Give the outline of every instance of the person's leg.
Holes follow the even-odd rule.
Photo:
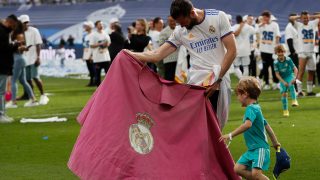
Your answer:
[[[252,170],[252,174],[251,178],[254,180],[269,180],[269,178],[264,175],[262,170],[258,168],[253,168]]]
[[[96,86],[99,86],[101,82],[101,70],[100,63],[94,63],[96,75],[95,73],[96,76],[95,79]]]
[[[17,56],[15,54],[14,58],[13,73],[11,79],[11,91],[12,95],[11,99],[13,104],[16,104],[16,98],[18,90],[17,85],[17,83],[16,83],[19,78],[19,77],[21,73],[24,68]]]
[[[86,60],[87,67],[89,72],[90,80],[88,84],[88,86],[90,86],[94,85],[94,66],[92,60]]]
[[[252,179],[252,172],[247,169],[248,167],[244,165],[236,163],[234,167],[234,171],[237,172],[235,173],[242,177],[246,179]]]
[[[252,76],[256,77],[256,59],[254,53],[254,51],[251,51],[250,58],[249,71],[249,75]]]
[[[29,65],[30,66],[26,66],[25,69],[26,75],[26,79],[33,91],[33,87],[31,75],[31,66]],[[24,92],[22,96],[21,94],[21,96],[16,99],[18,100],[27,100],[28,98],[28,96],[26,91],[24,88]]]
[[[249,72],[250,58],[249,56],[244,56],[246,57],[242,57],[242,62],[243,72],[243,76],[249,76]]]
[[[282,98],[281,99],[282,103],[283,111],[288,111],[288,99],[286,91],[285,93],[282,93]]]
[[[274,68],[274,60],[272,54],[269,54],[269,59],[268,57],[269,61],[268,61],[270,68],[271,66],[272,74],[272,78],[274,83],[279,83],[279,81],[277,77],[276,76]]]
[[[266,53],[261,52],[261,56],[263,64],[263,70],[262,68],[263,76],[264,80],[267,86],[268,85],[269,87],[269,76],[268,67],[269,69],[268,62],[268,54]]]
[[[32,78],[36,84],[36,85],[39,90],[41,95],[44,95],[44,91],[42,79],[41,81],[40,76],[37,69],[40,68],[34,65],[31,66],[32,71],[31,72]]]
[[[307,83],[307,95],[309,96],[313,96],[316,94],[313,91],[313,85],[316,69],[316,62],[315,53],[309,53],[308,56],[306,67],[307,72],[308,70]]]
[[[242,75],[242,71],[240,69],[241,63],[242,65],[242,61],[241,57],[236,57],[233,63],[234,65],[234,72],[237,78],[240,79],[241,79],[243,74]]]
[[[297,79],[296,84],[297,82],[297,89],[300,96],[302,95],[302,87],[303,77],[305,70],[307,61],[304,56],[301,55],[299,59],[299,70]]]
[[[5,99],[4,97],[6,88],[7,80],[7,75],[4,75],[0,74],[0,116],[6,115],[5,114]]]
[[[22,69],[22,71],[19,77],[19,80],[21,84],[22,84],[28,95],[29,99],[32,99],[32,101],[36,101],[35,95],[34,94],[29,84],[27,83],[25,73],[25,69]]]

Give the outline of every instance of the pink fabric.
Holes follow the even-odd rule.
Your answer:
[[[70,157],[68,164],[69,168],[80,178],[93,180],[97,179],[164,180],[209,180],[240,179],[233,171],[234,163],[230,154],[224,143],[217,141],[221,134],[216,116],[212,110],[210,102],[204,96],[204,89],[199,87],[178,84],[163,80],[139,62],[122,51],[113,62],[105,79],[84,108],[78,117],[78,121],[82,126],[80,133]],[[153,148],[145,154],[138,153],[130,144],[129,132],[132,125],[137,124],[136,113],[148,113],[152,118],[154,123],[150,129],[153,139]],[[142,146],[146,146],[146,142]]]

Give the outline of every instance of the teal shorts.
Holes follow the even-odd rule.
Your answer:
[[[280,83],[280,93],[282,94],[286,92],[289,92],[290,86],[295,86],[292,84],[290,84],[291,82],[294,78],[293,76],[289,76],[282,79],[290,85],[287,87],[281,82]]]
[[[262,148],[256,148],[258,149],[250,150],[249,150],[241,156],[237,162],[237,164],[241,164],[247,166],[249,170],[252,170],[252,168],[258,168],[263,170],[264,171],[268,170],[268,169],[270,165],[270,149]]]
[[[26,79],[29,80],[36,79],[40,79],[40,77],[38,71],[38,66],[37,68],[34,64],[32,65],[26,66]]]

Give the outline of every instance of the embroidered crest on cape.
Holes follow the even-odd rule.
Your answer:
[[[137,124],[132,124],[129,129],[129,134],[130,144],[131,146],[137,153],[145,155],[151,152],[153,148],[154,142],[153,137],[151,133],[150,128],[154,125],[154,121],[151,116],[147,113],[137,113],[136,116]]]

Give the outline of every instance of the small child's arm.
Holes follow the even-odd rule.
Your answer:
[[[275,72],[276,76],[280,82],[281,82],[286,86],[288,86],[288,83],[281,77],[279,72]]]
[[[296,81],[296,79],[298,75],[298,70],[296,66],[294,66],[294,77],[296,77],[292,80],[291,84],[294,84]]]
[[[280,143],[279,143],[275,134],[273,130],[269,124],[266,124],[265,127],[268,134],[273,144],[273,146],[276,150],[279,145],[280,147]]]
[[[245,123],[241,124],[240,126],[230,133],[228,134],[226,134],[220,137],[219,139],[220,143],[222,141],[226,142],[227,140],[231,141],[233,137],[234,137],[244,132],[252,126],[252,122],[250,120],[246,120]]]

